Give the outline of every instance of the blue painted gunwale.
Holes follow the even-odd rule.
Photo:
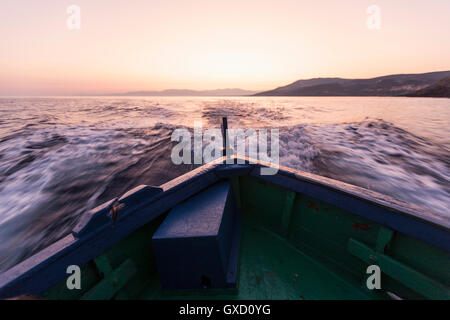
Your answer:
[[[0,299],[7,298],[24,294],[38,295],[67,277],[66,270],[68,265],[84,265],[130,234],[186,199],[224,178],[236,176],[250,175],[282,187],[328,203],[366,218],[450,252],[450,226],[449,219],[431,210],[400,201],[378,193],[331,179],[308,173],[280,166],[277,175],[260,175],[260,169],[271,165],[244,157],[233,156],[243,164],[225,164],[225,156],[159,186],[160,190],[150,187],[154,195],[145,200],[138,196],[140,203],[132,203],[121,210],[114,225],[108,220],[98,225],[99,212],[106,213],[117,199],[112,200],[86,213],[86,217],[95,218],[94,228],[89,224],[92,220],[82,217],[74,232],[10,269],[0,275]],[[149,193],[149,188],[141,187],[136,190],[146,189]],[[133,195],[128,192],[126,196]]]
[[[87,263],[130,234],[181,202],[211,185],[219,180],[213,169],[220,164],[219,160],[203,166],[168,182],[159,187],[164,191],[144,202],[139,206],[134,206],[132,210],[125,210],[121,211],[114,225],[109,222],[79,238],[70,234],[10,269],[0,275],[0,300],[24,294],[38,295],[67,277],[66,270],[67,266],[74,265],[83,266]],[[104,205],[100,205],[100,210],[105,210]]]
[[[376,192],[320,176],[283,167],[280,167],[280,171],[275,175],[260,175],[261,164],[257,164],[249,173],[250,175],[292,191],[320,200],[378,223],[387,227],[428,243],[450,253],[450,222],[448,218],[430,209],[421,207],[386,196]]]

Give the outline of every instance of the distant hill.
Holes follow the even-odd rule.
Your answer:
[[[450,71],[443,71],[439,72],[434,72],[419,74],[403,74],[391,75],[367,79],[322,78],[318,78],[296,81],[288,85],[271,90],[254,94],[257,96],[401,96],[424,88],[442,79],[450,76]]]
[[[119,94],[113,94],[111,95],[132,96],[247,96],[254,95],[257,91],[250,91],[237,88],[226,88],[228,89],[204,90],[195,90],[175,89],[171,89],[159,91],[140,91],[130,92]]]
[[[429,86],[411,93],[407,94],[407,96],[414,97],[445,97],[450,98],[450,77],[447,77]]]

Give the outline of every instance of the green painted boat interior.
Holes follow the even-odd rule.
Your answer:
[[[242,214],[242,223],[239,254],[237,288],[218,290],[184,291],[169,291],[161,289],[154,255],[152,249],[152,236],[167,214],[163,214],[127,237],[81,268],[81,290],[68,290],[65,279],[42,294],[44,299],[294,299],[298,300],[321,299],[389,299],[396,297],[407,299],[449,299],[450,273],[449,274],[450,258],[447,252],[411,237],[388,229],[371,221],[318,200],[282,188],[252,176],[230,177],[236,204]],[[367,267],[372,264],[378,264],[383,271],[380,290],[369,290],[366,285]]]

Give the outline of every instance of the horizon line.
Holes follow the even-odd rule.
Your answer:
[[[420,75],[432,73],[450,72],[450,69],[415,73],[398,73],[381,75],[372,77],[356,78],[333,76],[321,76],[306,78],[302,78],[288,82],[287,84],[283,84],[271,89],[262,89],[254,90],[235,87],[224,87],[212,89],[182,89],[178,88],[154,89],[142,89],[130,91],[118,92],[113,92],[109,93],[105,92],[99,93],[84,93],[62,94],[50,94],[44,95],[26,94],[18,95],[0,94],[0,97],[100,97],[115,96],[119,97],[122,96],[133,97],[130,94],[143,92],[162,93],[166,91],[180,91],[203,92],[207,92],[225,90],[239,90],[251,92],[253,94],[245,95],[222,95],[225,97],[239,97],[252,96],[255,94],[276,89],[285,86],[292,84],[298,81],[304,81],[318,79],[331,79],[354,80],[364,80],[373,79],[390,76],[409,75]],[[167,95],[166,97],[181,97],[186,96],[195,97],[196,95]],[[154,96],[165,97],[164,95],[141,95],[137,94],[134,96]],[[198,95],[200,97],[208,97],[208,95]],[[221,97],[214,95],[209,95],[209,97]]]

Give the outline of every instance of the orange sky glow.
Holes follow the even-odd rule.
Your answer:
[[[308,1],[296,0],[230,0],[226,1],[206,0],[131,1],[83,0],[39,0],[2,0],[0,4],[0,95],[58,95],[101,94],[143,90],[241,88],[251,90],[267,90],[299,79],[334,76],[353,78],[364,78],[397,73],[417,73],[450,69],[450,0],[419,1],[415,0],[345,0],[341,1],[329,0]],[[374,4],[381,9],[381,28],[373,31],[366,26],[367,7]],[[81,8],[80,30],[69,30],[66,24],[68,6],[75,4]]]

